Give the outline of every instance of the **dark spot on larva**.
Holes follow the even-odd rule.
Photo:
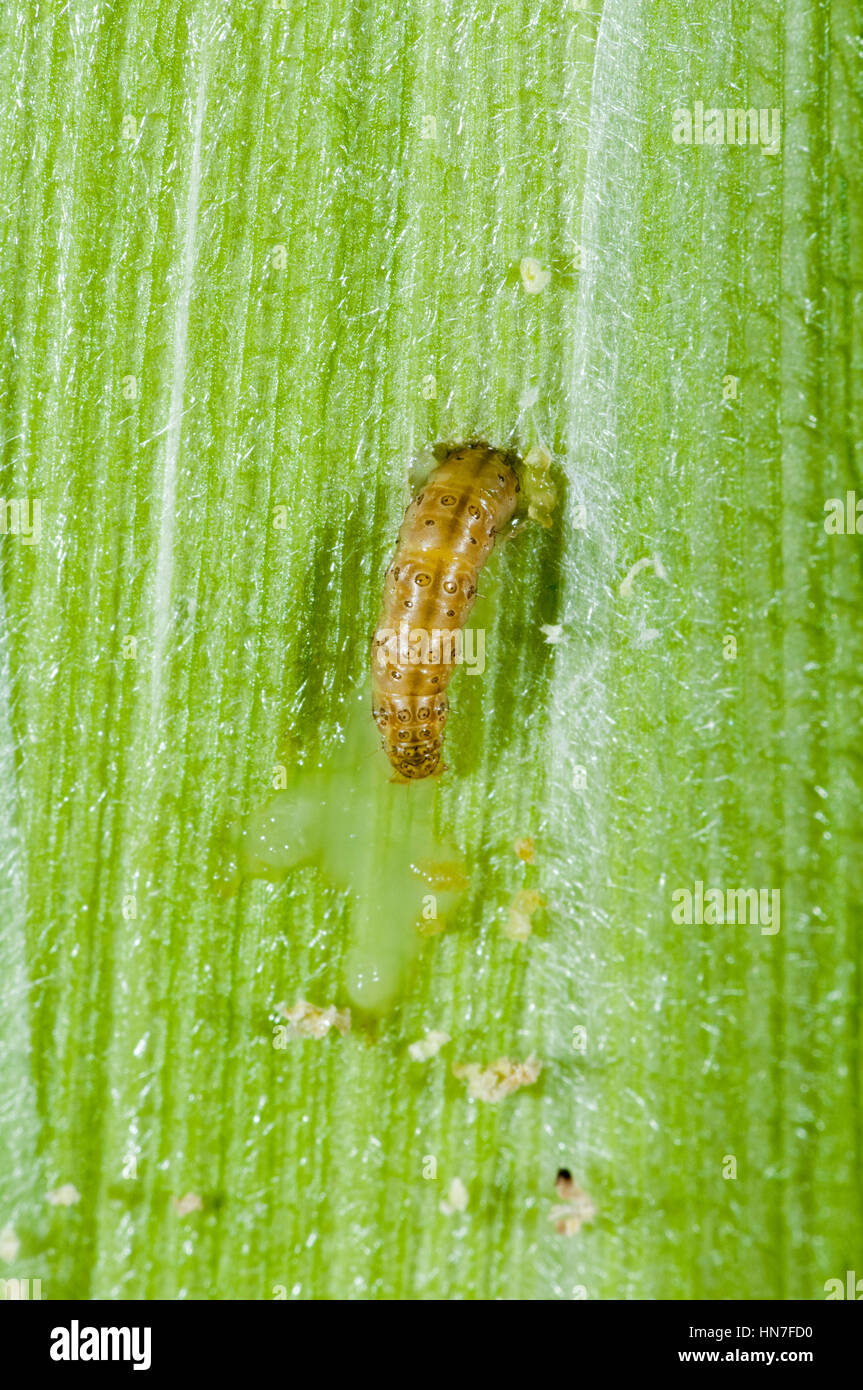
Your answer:
[[[468,508],[469,515],[474,518],[478,518],[480,515],[480,509],[473,504],[470,504]]]
[[[453,610],[447,610],[446,616],[450,617],[454,617],[455,615],[455,611]]]
[[[457,592],[458,585],[455,581],[449,580],[444,582],[443,587],[444,591],[451,594]]]
[[[441,497],[441,505],[448,507],[456,506],[457,498],[451,494],[446,494]]]
[[[515,489],[516,493],[519,493],[521,490],[519,481],[516,478]]]
[[[389,674],[391,679],[396,680],[401,680],[403,674],[398,670],[394,668],[390,668]]]
[[[397,717],[400,723],[404,723],[408,722],[410,718],[409,711],[403,709],[398,711]]]
[[[561,1181],[570,1182],[572,1178],[571,1171],[565,1168],[560,1168],[558,1171],[556,1181],[559,1182]]]
[[[400,573],[400,568],[393,565],[392,573],[395,580],[398,580]]]
[[[405,600],[403,606],[409,609],[413,607],[413,601],[409,599]]]
[[[417,496],[415,500],[416,504],[422,503],[424,497],[424,493],[420,492]]]
[[[430,518],[425,521],[425,525],[428,526],[434,526],[435,524],[435,520]]]
[[[431,582],[431,575],[420,571],[415,577],[415,582],[417,586],[423,587],[428,586]]]
[[[408,730],[398,730],[398,739],[404,740],[408,738]]]
[[[501,484],[505,484],[506,480],[504,476],[505,475],[498,474],[498,480]]]
[[[426,720],[430,717],[430,712],[428,708],[424,707],[418,711],[418,715],[421,720]]]
[[[474,585],[469,585],[466,592],[468,597],[471,597],[476,591]]]
[[[437,675],[431,677],[431,683],[437,684],[439,681],[440,677]]]
[[[478,543],[475,537],[471,536],[470,539],[470,543],[475,545],[478,544]]]

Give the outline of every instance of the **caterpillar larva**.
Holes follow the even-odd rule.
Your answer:
[[[448,709],[446,690],[460,646],[462,628],[475,602],[477,578],[493,547],[495,538],[514,515],[519,485],[511,455],[479,441],[451,449],[407,508],[394,558],[387,571],[382,609],[372,648],[372,713],[381,733],[383,746],[397,774],[410,780],[426,777],[438,770]]]

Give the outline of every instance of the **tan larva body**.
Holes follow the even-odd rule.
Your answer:
[[[372,709],[388,757],[399,776],[413,780],[431,775],[439,768],[448,704],[445,691],[453,670],[452,662],[413,663],[402,645],[396,653],[391,636],[405,619],[412,633],[454,633],[462,628],[475,602],[477,576],[492,550],[496,536],[514,515],[519,484],[508,455],[481,442],[453,448],[409,505],[399,535],[397,551],[386,575],[383,605],[372,648]]]

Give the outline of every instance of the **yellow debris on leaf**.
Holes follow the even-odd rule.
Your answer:
[[[436,916],[431,918],[421,918],[416,924],[416,929],[419,935],[426,938],[431,938],[446,932],[446,919]]]
[[[534,913],[546,904],[546,899],[537,889],[520,890],[513,899],[509,907],[507,920],[503,929],[504,933],[510,940],[523,941],[528,939],[532,931],[531,919]]]
[[[448,1033],[438,1030],[431,1030],[426,1033],[425,1037],[421,1040],[409,1045],[408,1050],[411,1059],[419,1062],[428,1060],[436,1055],[451,1039]]]
[[[527,452],[521,470],[521,479],[527,505],[527,516],[547,528],[552,525],[552,514],[557,502],[557,490],[549,474],[553,456],[544,445],[536,445]]]
[[[560,1205],[552,1208],[550,1218],[553,1222],[557,1233],[564,1236],[573,1236],[578,1233],[583,1221],[591,1221],[596,1213],[592,1205],[582,1213],[572,1207]]]
[[[277,1009],[278,1013],[287,1020],[288,1027],[285,1031],[288,1037],[299,1039],[306,1038],[323,1039],[334,1026],[342,1036],[351,1029],[351,1016],[350,1009],[339,1011],[334,1005],[320,1008],[304,1000],[300,1000],[290,1008],[281,1003]]]
[[[526,256],[521,259],[519,267],[523,287],[526,293],[533,295],[539,294],[548,284],[551,278],[551,273],[548,269],[543,267],[539,261],[532,257]]]
[[[74,1205],[80,1201],[80,1194],[72,1183],[68,1183],[47,1194],[47,1199],[49,1203],[55,1206],[61,1206],[66,1207]]]
[[[199,1211],[203,1210],[203,1203],[201,1198],[198,1194],[192,1193],[187,1193],[182,1198],[173,1197],[173,1204],[178,1214],[182,1216]]]
[[[552,1208],[548,1217],[554,1223],[556,1232],[561,1235],[570,1236],[577,1234],[583,1222],[592,1222],[597,1213],[597,1208],[591,1197],[576,1184],[568,1170],[561,1169],[554,1186],[561,1203]]]
[[[514,842],[514,849],[519,858],[524,862],[532,865],[535,861],[535,843],[533,837],[517,837]]]
[[[541,1070],[541,1062],[532,1054],[522,1063],[503,1057],[486,1066],[478,1063],[454,1064],[452,1069],[454,1076],[467,1082],[469,1094],[471,1098],[494,1104],[499,1102],[522,1087],[532,1084],[537,1080]]]
[[[460,1178],[456,1177],[450,1183],[446,1198],[440,1201],[439,1206],[442,1213],[447,1215],[464,1212],[468,1204],[468,1191]]]

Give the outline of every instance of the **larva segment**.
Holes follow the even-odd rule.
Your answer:
[[[382,736],[383,747],[398,775],[411,780],[433,775],[439,766],[448,707],[445,691],[453,671],[451,635],[461,630],[476,600],[478,574],[491,552],[496,537],[515,512],[519,483],[508,454],[476,441],[450,450],[409,505],[400,531],[396,553],[386,573],[383,604],[372,647],[373,715]]]

